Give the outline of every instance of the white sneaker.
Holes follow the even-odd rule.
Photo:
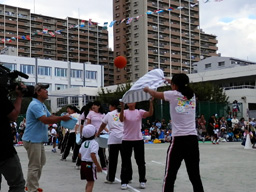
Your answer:
[[[147,188],[146,187],[146,183],[142,182],[140,184],[140,188],[143,189]]]
[[[128,188],[127,185],[128,184],[122,184],[121,187],[122,190],[126,190]]]
[[[104,183],[111,184],[113,184],[113,182],[108,180],[105,180]]]
[[[76,170],[80,170],[80,166],[75,166]]]

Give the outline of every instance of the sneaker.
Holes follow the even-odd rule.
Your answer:
[[[143,189],[147,188],[146,187],[146,183],[142,182],[140,184],[140,188]]]
[[[113,181],[105,180],[104,183],[111,184],[113,184]]]
[[[66,159],[62,157],[61,158],[60,160],[62,161],[66,161]]]
[[[55,153],[56,153],[56,149],[52,149],[52,152]]]
[[[122,184],[121,187],[122,190],[126,190],[128,188],[127,184]]]
[[[42,188],[38,188],[37,191],[39,192],[43,192],[43,189]],[[25,187],[25,191],[28,191],[28,189],[29,188]]]
[[[80,170],[80,166],[76,166],[74,167],[78,170]]]

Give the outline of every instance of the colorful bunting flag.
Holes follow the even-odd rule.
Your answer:
[[[85,27],[85,20],[82,20],[80,24],[80,27]]]
[[[120,24],[124,22],[126,19],[127,18],[125,18],[121,20]]]
[[[16,38],[15,37],[11,37],[12,40],[16,40]]]
[[[27,40],[25,36],[20,37],[24,40]]]
[[[130,19],[129,17],[126,23],[126,24],[130,24],[132,22],[133,18],[132,16]]]
[[[27,40],[31,40],[29,35],[27,35],[26,38]]]
[[[43,29],[43,34],[47,34],[48,33],[48,29],[46,28]]]
[[[110,27],[111,27],[115,24],[116,20],[113,21],[112,20],[109,26]]]
[[[171,11],[175,9],[172,7],[170,7],[166,10]]]
[[[55,33],[60,35],[61,34],[61,30],[56,30]]]
[[[6,38],[7,43],[8,42],[12,42],[12,40],[8,38]]]
[[[154,12],[158,14],[164,12],[163,10],[155,10]]]
[[[104,22],[103,30],[107,30],[108,22]]]
[[[147,15],[152,14],[154,13],[151,11],[147,11],[146,14],[149,14]]]
[[[92,20],[93,19],[89,19],[89,26],[93,25]]]
[[[5,39],[1,39],[1,42],[4,43],[5,41]]]
[[[55,37],[55,34],[53,32],[49,32],[49,34],[53,37]]]

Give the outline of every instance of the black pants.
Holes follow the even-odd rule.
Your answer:
[[[129,181],[132,180],[132,173],[133,175],[131,159],[132,153],[133,148],[134,150],[134,156],[138,167],[139,175],[139,182],[145,182],[147,181],[145,177],[146,173],[145,159],[144,148],[144,142],[143,140],[140,140],[136,141],[123,141],[122,144],[122,148],[123,152],[122,161],[121,180],[121,184],[128,184]]]
[[[106,179],[109,181],[113,182],[115,180],[115,176],[117,167],[118,159],[119,152],[120,152],[121,158],[122,160],[122,154],[123,156],[122,149],[122,144],[110,144],[112,145],[108,145],[109,153],[109,158],[108,171]],[[122,167],[122,165],[120,166]],[[122,168],[120,169],[122,170]]]
[[[165,176],[163,186],[163,192],[173,192],[174,190],[174,185],[176,178],[177,173],[180,167],[182,160],[184,159],[189,178],[193,186],[193,188],[194,192],[204,192],[201,179],[200,176],[199,163],[200,159],[199,156],[199,152],[198,141],[197,136],[179,136],[174,138],[172,143],[169,147],[167,152],[166,165]]]
[[[65,158],[69,155],[71,147],[72,147],[73,150],[74,148],[76,137],[75,132],[70,132],[72,133],[69,133],[68,139],[66,144],[62,158],[65,159],[67,159]]]
[[[69,134],[69,132],[67,132],[64,137],[61,143],[61,153],[64,153],[65,148],[68,140]]]
[[[76,165],[79,166],[81,165],[81,161],[79,157],[78,159],[79,150],[81,146],[81,143],[79,146],[75,141],[75,144],[73,145],[75,145],[72,158],[73,161],[76,161]]]
[[[103,148],[99,147],[98,153],[100,161],[101,166],[102,168],[106,168],[108,163],[105,152],[105,148]]]
[[[25,185],[25,181],[24,179],[21,165],[20,160],[17,154],[14,155],[14,156],[2,161],[0,161],[0,178],[1,178],[2,178],[2,174],[6,180],[8,185],[9,185],[9,192],[20,191],[24,191]],[[3,179],[1,179],[0,180],[1,181]],[[0,184],[1,187],[1,182]]]

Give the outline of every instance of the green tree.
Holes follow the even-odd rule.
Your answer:
[[[228,98],[222,88],[218,86],[208,82],[204,83],[200,82],[201,83],[193,83],[190,85],[191,87],[194,91],[199,102],[200,101],[212,101],[220,103],[227,103],[228,99]]]

